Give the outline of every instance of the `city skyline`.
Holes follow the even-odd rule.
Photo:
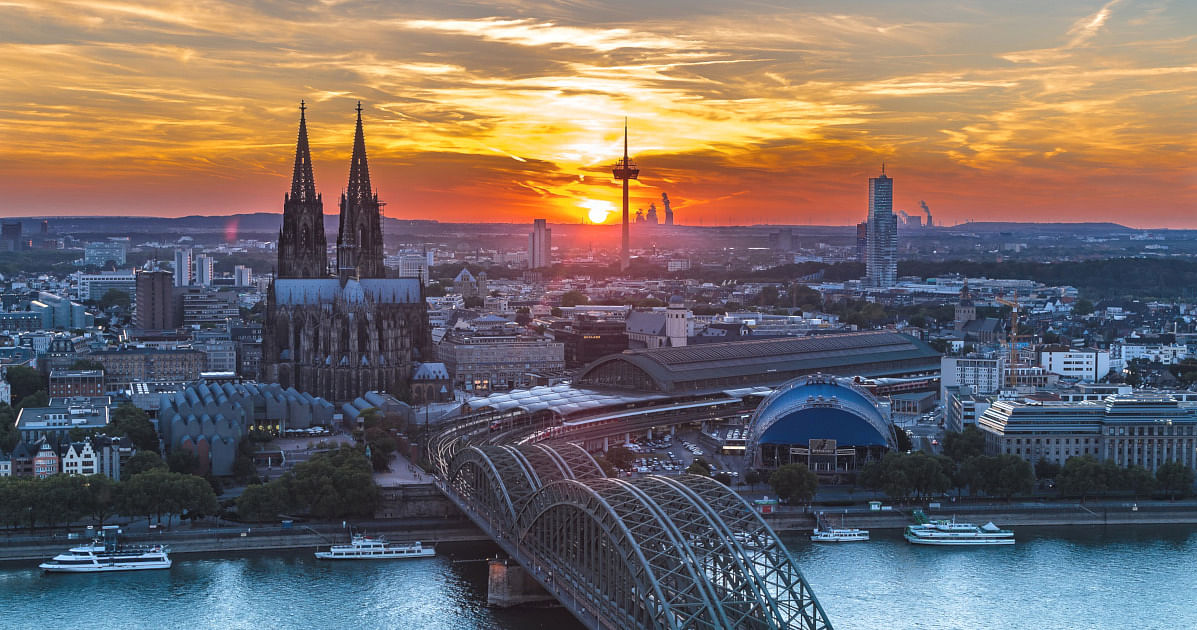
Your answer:
[[[279,212],[291,160],[297,103],[306,98],[316,182],[334,197],[344,177],[357,99],[372,130],[373,179],[391,218],[480,221],[576,223],[619,208],[619,186],[609,169],[620,156],[623,116],[630,118],[630,155],[646,172],[631,188],[632,206],[646,208],[667,193],[682,224],[854,224],[864,218],[868,202],[860,184],[884,162],[902,182],[893,209],[915,213],[924,198],[940,223],[971,220],[1112,221],[1135,227],[1196,227],[1197,185],[1192,169],[1197,128],[1187,107],[1197,95],[1197,44],[1181,25],[1197,20],[1190,5],[1114,0],[995,9],[981,4],[888,3],[812,4],[793,9],[764,4],[546,5],[523,3],[385,7],[350,3],[279,9],[217,2],[204,5],[12,2],[0,6],[0,64],[7,78],[0,102],[0,215],[178,215]],[[344,41],[326,35],[352,28],[363,35]]]

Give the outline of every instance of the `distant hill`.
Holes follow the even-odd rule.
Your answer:
[[[943,228],[950,231],[977,233],[1009,232],[1020,233],[1051,233],[1084,234],[1108,234],[1115,233],[1128,234],[1140,231],[1133,228],[1110,222],[1089,222],[1067,223],[1057,222],[1047,223],[1025,222],[971,222]]]

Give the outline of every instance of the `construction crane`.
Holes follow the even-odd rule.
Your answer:
[[[1015,369],[1017,362],[1017,343],[1026,336],[1019,335],[1020,306],[1017,294],[1011,299],[996,296],[995,301],[1011,308],[1010,323],[1010,331],[1006,342],[1008,354],[1008,374],[1007,385],[1013,389],[1017,384],[1017,379]]]

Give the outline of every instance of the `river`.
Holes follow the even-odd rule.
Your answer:
[[[1019,528],[1017,546],[969,549],[913,547],[902,541],[898,531],[876,532],[871,542],[817,546],[797,536],[786,539],[836,630],[874,630],[883,628],[1020,630],[1025,629],[1156,629],[1197,628],[1197,526],[1105,529]],[[563,610],[491,610],[485,604],[486,554],[493,551],[488,545],[445,545],[434,559],[385,562],[337,563],[315,561],[309,552],[266,552],[232,556],[176,555],[172,570],[112,574],[44,575],[29,563],[0,563],[0,628],[205,628],[236,629],[308,628],[319,629],[570,630],[581,627]]]

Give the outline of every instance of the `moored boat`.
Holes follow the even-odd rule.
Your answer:
[[[358,534],[352,537],[351,542],[347,545],[333,545],[326,551],[317,551],[314,556],[319,559],[336,560],[379,559],[393,559],[431,557],[435,555],[435,548],[430,546],[424,547],[421,542],[407,543],[389,543],[382,537],[370,537]]]
[[[845,525],[845,515],[841,515],[841,523],[840,527],[833,526],[828,523],[823,513],[819,513],[816,518],[817,524],[809,540],[816,542],[844,542],[869,541],[869,530],[850,528]]]
[[[1014,532],[1002,529],[990,522],[980,526],[970,523],[960,523],[953,520],[930,520],[907,526],[904,533],[906,540],[913,544],[947,546],[1007,545],[1015,544]]]
[[[173,565],[168,555],[169,548],[162,545],[133,545],[121,544],[118,539],[121,532],[118,526],[104,526],[101,531],[101,536],[87,544],[70,548],[66,553],[59,554],[38,566],[47,572],[64,573],[83,573],[159,569],[168,569]]]
[[[869,531],[867,530],[852,528],[830,528],[826,529],[816,528],[811,535],[810,540],[816,542],[842,542],[865,541],[869,540]]]

